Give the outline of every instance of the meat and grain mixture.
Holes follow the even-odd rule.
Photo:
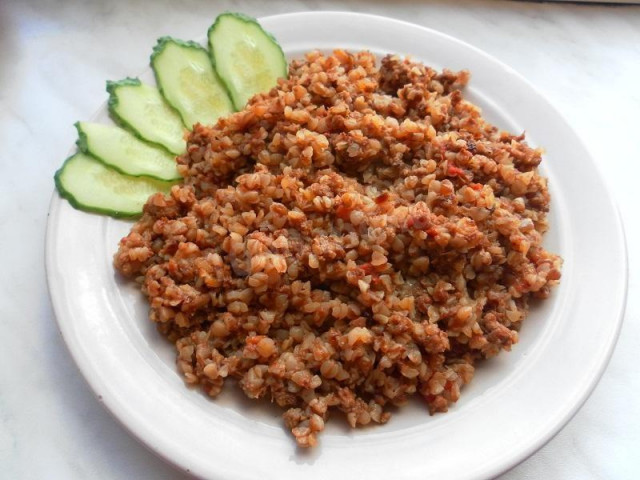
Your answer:
[[[478,107],[464,100],[461,90],[469,79],[468,71],[439,73],[422,64],[387,55],[378,69],[372,53],[336,51],[329,57],[316,52],[290,64],[290,77],[267,94],[255,96],[244,110],[209,126],[196,126],[188,139],[188,152],[177,160],[185,183],[173,187],[170,196],[153,195],[146,204],[144,214],[120,244],[114,264],[122,274],[139,282],[150,303],[150,318],[177,348],[177,363],[188,384],[198,384],[208,395],[217,396],[227,378],[235,378],[248,397],[268,399],[286,410],[283,417],[300,447],[314,446],[331,412],[342,411],[352,427],[388,421],[389,407],[403,405],[412,394],[420,395],[430,413],[443,412],[459,398],[461,387],[472,379],[475,363],[512,347],[531,298],[546,298],[560,277],[561,259],[541,246],[550,201],[546,180],[537,173],[542,151],[527,146],[523,135],[513,136],[485,122]]]

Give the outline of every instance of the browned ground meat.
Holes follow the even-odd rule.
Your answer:
[[[150,318],[178,349],[178,367],[189,384],[199,384],[211,397],[219,394],[226,378],[235,377],[248,397],[270,399],[285,409],[284,418],[300,446],[313,446],[331,411],[343,411],[351,427],[388,421],[388,405],[402,405],[410,395],[419,394],[431,413],[444,411],[459,398],[461,386],[472,380],[475,362],[512,348],[531,297],[545,298],[560,278],[560,258],[541,247],[549,203],[546,180],[536,173],[542,151],[527,146],[523,135],[513,136],[485,122],[478,107],[465,101],[460,90],[468,80],[468,72],[438,72],[419,63],[388,55],[377,69],[373,54],[336,51],[331,57],[315,53],[291,64],[289,79],[267,94],[255,96],[245,109],[211,126],[196,126],[188,140],[188,152],[178,160],[185,184],[173,187],[170,196],[153,195],[115,256],[115,267],[124,275],[138,279],[150,304]]]

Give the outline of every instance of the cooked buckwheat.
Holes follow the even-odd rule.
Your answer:
[[[150,318],[177,348],[177,364],[188,384],[198,384],[210,396],[218,395],[226,378],[236,378],[248,397],[269,399],[285,409],[284,421],[301,447],[313,446],[331,411],[342,411],[351,427],[388,421],[388,405],[401,405],[413,394],[421,395],[430,413],[446,411],[459,397],[461,387],[472,379],[475,362],[512,348],[531,298],[545,298],[559,280],[561,259],[541,246],[550,202],[546,180],[537,173],[542,151],[528,146],[523,136],[506,133],[484,121],[479,108],[464,99],[461,90],[470,78],[467,72],[436,71],[420,63],[387,55],[378,69],[372,53],[336,51],[329,57],[316,52],[290,64],[290,76],[269,92],[254,97],[244,110],[221,120],[214,126],[196,125],[188,140],[187,153],[177,159],[184,183],[173,188],[169,196],[154,194],[114,257],[116,269],[139,281],[150,304]]]

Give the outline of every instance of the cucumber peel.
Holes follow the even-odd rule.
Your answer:
[[[55,173],[54,178],[56,187],[61,196],[67,199],[74,208],[85,211],[109,215],[118,218],[127,218],[139,216],[149,196],[157,192],[168,193],[173,183],[140,177],[133,177],[122,174],[106,166],[89,155],[79,152],[67,158],[59,170]]]
[[[109,94],[108,109],[115,121],[141,139],[160,146],[173,154],[180,155],[186,150],[186,143],[184,139],[185,129],[180,115],[170,106],[165,101],[157,88],[144,84],[138,78],[126,78],[119,81],[107,81],[106,89]]]
[[[208,45],[213,64],[220,78],[225,85],[237,110],[243,109],[249,99],[255,94],[268,91],[277,84],[277,78],[287,78],[288,67],[284,52],[274,37],[263,29],[256,19],[243,14],[227,12],[218,16],[208,31]]]
[[[219,117],[228,115],[234,111],[234,106],[230,99],[224,86],[213,68],[210,58],[206,49],[194,41],[183,41],[166,36],[160,38],[153,50],[150,61],[160,92],[167,102],[177,110],[181,116],[183,123],[190,129],[196,123],[207,124],[214,124]]]

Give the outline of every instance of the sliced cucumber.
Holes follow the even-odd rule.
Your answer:
[[[209,48],[216,71],[226,86],[237,110],[243,109],[249,99],[257,93],[268,91],[277,84],[277,79],[281,77],[287,78],[287,63],[281,47],[269,33],[265,32],[256,20],[243,14],[233,13],[225,13],[218,16],[208,31],[208,38]]]
[[[223,85],[214,70],[207,50],[197,43],[178,40],[168,37],[161,37],[154,48],[151,57],[151,63],[160,91],[168,103],[174,107],[180,114],[185,125],[190,129],[196,123],[208,125],[216,122],[219,117],[227,115],[234,111],[234,107]]]
[[[143,206],[151,194],[158,192],[168,193],[172,183],[138,177],[124,175],[106,166],[92,157],[84,153],[76,153],[67,159],[55,175],[55,184],[60,194],[64,197],[77,209],[107,214],[116,217],[133,217],[141,214]]]
[[[145,176],[167,181],[175,180],[180,178],[176,168],[175,155],[141,140],[129,132],[118,127],[88,122],[76,122],[75,126],[78,132],[77,146],[81,151],[90,155],[121,173],[134,176]]]
[[[162,146],[172,153],[178,155],[183,153],[187,147],[184,139],[185,129],[179,114],[165,102],[157,88],[142,83],[137,79],[128,78],[117,82],[107,81],[107,90],[109,94],[109,110],[112,116],[123,126],[140,138]]]

